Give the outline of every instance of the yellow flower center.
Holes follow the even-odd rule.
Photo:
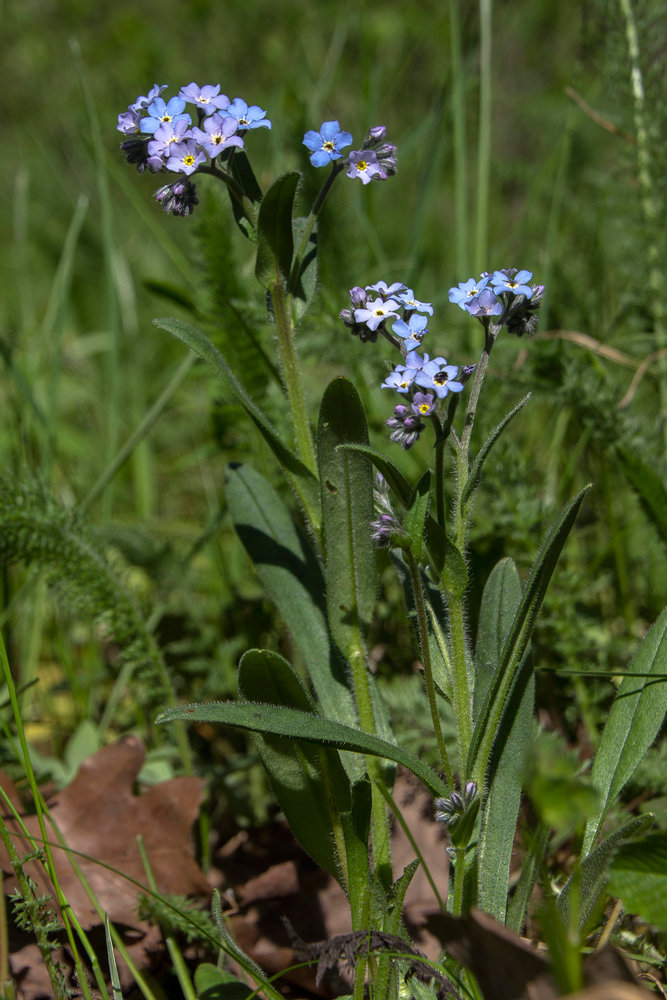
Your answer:
[[[213,144],[220,145],[224,141],[224,137],[221,135],[215,135],[213,138]]]
[[[323,145],[323,149],[329,152],[331,152],[335,151],[335,146],[334,142],[330,141],[325,141]]]
[[[419,405],[419,409],[422,414],[426,414],[430,411],[430,407],[429,404],[423,403]]]
[[[172,121],[172,117],[168,115],[164,115],[160,120],[163,122],[168,123]]]
[[[405,388],[408,387],[409,383],[407,381],[403,381],[400,385],[401,388]]]
[[[445,384],[448,380],[448,375],[444,372],[438,372],[433,376],[433,380],[436,384],[441,385]]]
[[[364,161],[359,161],[357,164],[357,170],[360,172],[366,171],[368,168],[368,164]]]
[[[375,310],[375,315],[378,316],[382,316],[385,314],[383,309],[379,308]]]
[[[186,166],[190,166],[194,165],[195,159],[193,155],[190,154],[185,157],[183,161]]]
[[[479,289],[475,288],[474,288],[467,293],[469,297],[473,297],[479,294]]]
[[[239,125],[246,126],[250,125],[249,124],[249,123],[246,119],[242,118],[241,118],[237,121],[239,121]]]

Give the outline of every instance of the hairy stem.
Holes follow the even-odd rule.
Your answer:
[[[462,911],[464,882],[465,876],[465,863],[466,851],[465,847],[460,847],[456,849],[456,857],[454,877],[454,899],[452,912],[455,917],[461,915]]]
[[[296,348],[291,307],[291,297],[280,280],[271,285],[270,292],[273,305],[284,376],[291,410],[297,447],[300,458],[313,474],[317,477],[317,466],[313,441],[306,405],[299,361]]]

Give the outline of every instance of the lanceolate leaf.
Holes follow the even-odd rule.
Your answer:
[[[266,417],[237,378],[222,355],[202,332],[178,319],[155,319],[154,323],[180,340],[206,362],[223,382],[237,403],[243,407],[253,421],[280,463],[314,525],[319,525],[319,489],[316,478],[294,453],[280,438]]]
[[[628,448],[619,445],[616,449],[621,467],[628,480],[637,492],[645,512],[654,525],[664,542],[667,543],[667,489],[663,481],[656,471],[644,462],[640,456]]]
[[[499,738],[494,748],[495,757],[488,795],[484,801],[478,843],[478,904],[480,908],[505,923],[512,851],[521,796],[521,772],[525,748],[530,738],[534,703],[534,676],[531,671],[529,679],[508,701]],[[475,664],[475,716],[480,712],[521,600],[521,588],[518,573],[513,560],[506,558],[495,565],[484,590],[479,620]]]
[[[279,176],[266,192],[260,205],[257,228],[258,234],[258,246],[255,273],[258,281],[267,288],[276,281],[289,278],[294,246],[292,228],[292,212],[297,186],[301,176],[299,172],[290,171]]]
[[[242,151],[236,149],[231,159],[231,173],[251,202],[255,207],[262,200],[262,193],[246,154]],[[255,244],[258,242],[257,234],[251,223],[246,217],[234,194],[228,186],[228,191],[235,220],[242,233]]]
[[[270,484],[250,466],[233,463],[226,468],[226,497],[237,534],[253,562],[260,578],[291,634],[304,660],[323,715],[352,726],[357,724],[356,712],[343,663],[330,637],[327,620],[325,585],[322,570],[309,542],[297,530],[287,508]]]
[[[298,321],[305,313],[311,302],[316,289],[318,272],[317,255],[317,224],[315,224],[307,242],[306,248],[297,273],[290,282],[290,289],[294,302],[293,307],[295,319]],[[307,222],[306,218],[300,217],[293,220],[293,236],[295,248],[295,257]]]
[[[601,806],[599,814],[588,821],[581,855],[588,853],[594,845],[610,806],[632,775],[659,733],[667,711],[667,683],[663,680],[654,680],[650,677],[635,677],[627,676],[621,683],[605,726],[591,772],[591,779],[600,796]],[[667,672],[667,609],[665,609],[644,639],[629,666],[629,672],[661,675]]]
[[[253,737],[277,799],[294,834],[307,852],[333,877],[341,881],[341,860],[337,854],[334,837],[334,826],[342,812],[351,812],[352,804],[350,785],[336,750],[279,736],[256,733]],[[239,666],[238,685],[240,698],[273,705],[281,705],[307,713],[313,711],[313,705],[300,680],[287,661],[275,653],[263,650],[252,650],[243,655]]]
[[[577,871],[571,875],[558,897],[557,907],[567,924],[574,895],[577,899],[579,923],[580,927],[585,924],[606,884],[610,865],[623,844],[641,835],[651,828],[654,822],[652,815],[643,815],[634,818],[606,838],[585,857]]]
[[[531,397],[530,393],[511,410],[489,436],[480,450],[470,471],[461,501],[461,506],[465,507],[478,485],[481,478],[482,467],[492,448],[504,430],[519,411],[524,407]]]
[[[352,450],[366,455],[381,474],[404,506],[408,505],[413,489],[401,473],[392,462],[371,446],[367,444],[353,443],[344,443],[339,446],[341,450]]]
[[[405,531],[412,542],[412,553],[417,560],[421,559],[423,548],[424,527],[430,504],[430,494],[432,474],[431,470],[427,470],[420,480],[410,499],[407,507],[404,525]]]
[[[340,377],[333,380],[326,389],[322,400],[319,422],[318,451],[326,564],[328,613],[331,632],[341,651],[351,661],[363,654],[363,643],[369,627],[377,596],[377,574],[375,553],[370,528],[373,512],[373,486],[371,464],[365,456],[337,447],[345,442],[367,443],[368,435],[362,403],[352,383],[347,379]]]
[[[192,722],[199,721],[218,723],[247,730],[292,738],[349,751],[373,755],[401,764],[417,776],[435,796],[448,796],[448,787],[432,769],[410,753],[375,736],[330,720],[291,709],[253,703],[212,702],[182,706],[167,710],[158,716],[156,723],[165,723],[181,719]]]
[[[587,486],[569,503],[552,529],[536,558],[521,601],[507,638],[501,659],[490,686],[473,733],[467,772],[474,775],[479,785],[483,784],[493,745],[496,738],[506,702],[514,683],[529,642],[533,627],[542,605],[546,590],[565,542],[571,530],[584,497],[591,487]]]

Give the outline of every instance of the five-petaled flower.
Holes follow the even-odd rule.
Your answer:
[[[375,177],[382,180],[386,179],[386,173],[382,170],[375,152],[371,150],[352,151],[349,156],[350,166],[346,173],[349,178],[360,178],[363,184],[366,185]]]
[[[412,405],[413,412],[421,416],[428,416],[433,412],[435,405],[435,399],[433,394],[425,394],[420,392],[416,392],[413,398]]]
[[[188,140],[182,143],[176,144],[171,148],[169,158],[166,163],[167,170],[177,172],[181,172],[187,175],[192,174],[202,162],[205,162],[206,158],[205,154],[197,149],[197,143],[193,140]]]
[[[410,389],[415,379],[416,371],[408,369],[402,365],[398,365],[394,372],[390,373],[381,385],[382,388],[391,388],[395,389],[400,393],[407,393]]]
[[[140,96],[133,104],[129,106],[128,110],[135,111],[140,111],[146,109],[156,98],[160,96],[161,92],[166,89],[167,85],[159,85],[155,84],[146,96]]]
[[[183,142],[187,139],[192,138],[192,132],[188,130],[188,122],[182,118],[173,125],[169,123],[164,123],[157,128],[153,134],[153,139],[148,142],[148,153],[152,156],[169,155],[171,144]]]
[[[532,287],[526,283],[532,279],[532,272],[525,270],[521,270],[512,276],[501,271],[495,271],[491,278],[493,290],[496,294],[509,291],[517,295],[524,295],[529,299],[532,297],[533,291]]]
[[[243,148],[244,142],[242,138],[235,134],[238,127],[238,120],[232,117],[223,117],[216,113],[205,119],[203,130],[193,126],[192,134],[201,148],[212,158],[216,156],[223,150],[231,146]]]
[[[399,305],[395,300],[390,298],[386,301],[379,297],[371,302],[367,302],[366,307],[354,310],[354,318],[357,323],[366,324],[370,330],[377,330],[378,326],[386,319],[390,317],[398,318]]]
[[[185,87],[181,88],[178,96],[185,101],[194,104],[208,115],[212,114],[217,110],[222,109],[226,109],[230,103],[229,98],[225,95],[220,93],[220,85],[206,85],[200,88],[194,81]]]
[[[139,111],[128,105],[128,111],[118,115],[118,120],[117,129],[128,136],[139,132],[139,128],[141,117]]]
[[[341,158],[342,154],[341,150],[352,143],[352,135],[346,131],[342,131],[338,121],[325,121],[318,132],[310,130],[304,135],[303,144],[312,151],[310,158],[311,164],[316,167],[324,166],[334,160]]]
[[[373,285],[366,286],[366,291],[375,291],[385,299],[399,297],[399,293],[404,292],[406,287],[402,282],[394,282],[389,286],[382,280]]]
[[[148,107],[149,117],[142,119],[140,126],[141,133],[153,134],[162,123],[173,124],[181,120],[186,120],[189,125],[192,119],[189,114],[183,112],[186,103],[179,97],[172,97],[167,104],[161,97],[157,97]]]
[[[433,307],[431,303],[422,302],[416,299],[412,289],[407,289],[397,296],[398,300],[402,303],[407,311],[416,311],[422,313],[427,313],[432,316],[433,314]]]
[[[473,316],[478,317],[499,315],[503,312],[503,307],[501,302],[490,288],[484,288],[478,296],[473,298],[465,304],[465,309]]]
[[[396,320],[392,326],[392,332],[405,341],[406,348],[411,351],[417,348],[428,331],[427,326],[428,321],[426,316],[416,313],[412,313],[407,322],[402,319]]]
[[[448,293],[449,301],[458,305],[462,309],[466,310],[466,304],[472,299],[479,295],[486,287],[489,280],[489,276],[483,276],[477,281],[473,278],[461,283],[456,287],[450,288]]]
[[[431,390],[440,398],[446,397],[449,392],[459,392],[463,390],[464,384],[455,380],[458,373],[458,367],[447,364],[445,358],[439,357],[431,361],[425,361],[420,371],[416,373],[415,381],[418,385]]]
[[[223,112],[223,116],[230,116],[237,119],[239,129],[254,129],[260,127],[265,127],[271,130],[271,122],[265,117],[266,113],[258,106],[248,106],[246,102],[239,98],[235,98]]]

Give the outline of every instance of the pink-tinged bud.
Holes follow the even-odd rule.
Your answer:
[[[386,136],[387,130],[385,126],[376,126],[369,129],[368,136],[371,139],[375,141],[383,141]]]

